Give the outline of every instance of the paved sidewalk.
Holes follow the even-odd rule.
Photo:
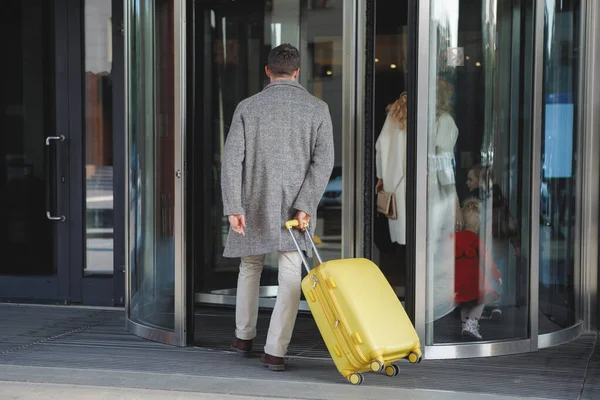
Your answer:
[[[127,400],[156,400],[168,398],[170,400],[181,400],[185,399],[194,400],[247,400],[262,399],[261,397],[218,394],[196,393],[177,391],[164,391],[158,390],[111,388],[95,386],[72,385],[4,382],[0,381],[0,399],[13,400],[36,400],[40,399],[53,400],[75,399],[100,400],[114,399]]]
[[[268,371],[261,367],[257,357],[245,358],[231,352],[199,347],[178,348],[153,342],[136,337],[125,330],[123,312],[118,310],[51,306],[47,307],[0,304],[0,399],[78,399],[182,398],[297,399],[409,399],[458,400],[569,399],[600,400],[600,346],[596,346],[598,335],[584,335],[570,343],[531,353],[508,356],[455,360],[425,360],[419,364],[400,363],[401,375],[392,378],[372,373],[365,374],[365,382],[356,388],[339,375],[330,358],[292,357],[288,360],[288,371],[281,373]]]
[[[218,380],[211,385],[219,384],[219,388],[207,393],[201,390],[161,390],[128,388],[73,384],[27,383],[18,382],[0,381],[0,400],[62,400],[66,399],[107,400],[160,400],[164,399],[173,400],[194,400],[198,399],[217,400],[247,400],[270,399],[303,400],[323,399],[342,400],[394,399],[417,400],[517,400],[523,398],[506,396],[423,390],[396,389],[390,388],[365,388],[348,386],[342,389],[337,385],[304,384],[300,388],[297,382],[282,381],[270,382],[266,385],[262,382],[263,389],[245,388],[246,380],[240,379],[235,383],[230,379],[226,381]],[[548,400],[540,398],[527,398],[531,400]]]

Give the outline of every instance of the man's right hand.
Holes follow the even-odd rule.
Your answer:
[[[245,216],[242,214],[238,214],[234,215],[229,215],[228,218],[232,230],[245,237],[245,233],[244,229],[246,225],[245,222]]]
[[[298,227],[301,231],[305,231],[305,227],[309,225],[310,219],[310,215],[302,211],[297,211],[297,212],[294,218],[295,219],[299,221],[299,225]]]

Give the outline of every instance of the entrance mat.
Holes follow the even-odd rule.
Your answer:
[[[66,306],[46,306],[11,304],[0,304],[0,355],[16,351],[42,343],[59,339],[90,328],[102,325],[118,318],[123,313],[116,310],[110,310],[90,308],[77,308]]]
[[[231,309],[203,309],[196,313],[194,338],[196,346],[224,350],[229,350],[235,327],[235,312]],[[312,316],[307,313],[299,313],[295,324],[294,331],[288,350],[288,357],[331,358],[323,341]],[[270,320],[271,312],[260,310],[257,325],[257,336],[253,342],[253,347],[256,354],[262,354],[265,343]]]

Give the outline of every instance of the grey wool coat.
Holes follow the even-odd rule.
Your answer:
[[[296,251],[294,244],[283,223],[293,218],[298,210],[304,211],[311,216],[310,230],[314,232],[318,204],[329,180],[334,165],[334,149],[331,117],[326,103],[316,98],[294,80],[278,80],[269,84],[260,92],[240,102],[236,108],[224,148],[221,177],[224,215],[244,214],[246,222],[245,237],[229,229],[223,255],[230,258],[263,254],[278,251]],[[294,233],[299,240],[301,248],[311,254],[310,244],[298,230],[294,229]]]

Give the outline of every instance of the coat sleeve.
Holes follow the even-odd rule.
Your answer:
[[[334,163],[334,154],[333,131],[331,118],[327,104],[319,106],[321,107],[319,114],[321,121],[317,130],[315,144],[312,151],[310,165],[295,202],[293,206],[296,210],[303,211],[311,216],[314,213],[323,194],[332,172]]]
[[[383,163],[381,151],[381,142],[383,134],[383,133],[386,128],[388,121],[387,116],[379,136],[376,142],[375,147],[376,155],[375,159],[376,163],[376,177],[379,179],[383,179],[383,175],[382,177],[383,171]]]
[[[379,147],[379,142],[377,142],[376,145],[376,177],[379,179],[383,179],[382,174],[382,158],[381,151]]]
[[[438,118],[437,125],[435,141],[436,147],[436,153],[443,152],[452,152],[458,137],[458,128],[454,120],[450,115],[445,113]]]
[[[245,155],[245,140],[244,125],[241,111],[243,107],[242,103],[239,103],[235,111],[232,121],[224,146],[221,176],[221,184],[223,204],[223,213],[225,216],[239,214],[245,214],[242,202],[242,178]]]

